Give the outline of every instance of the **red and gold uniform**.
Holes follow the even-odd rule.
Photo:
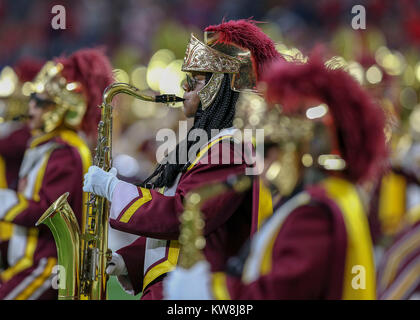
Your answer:
[[[247,258],[239,275],[229,273],[213,273],[212,278],[212,294],[215,299],[320,299],[375,299],[375,272],[370,235],[363,206],[358,196],[356,188],[346,180],[337,178],[328,178],[318,185],[311,187],[288,200],[278,209],[253,239]],[[364,266],[365,289],[353,290],[352,285],[357,269],[352,269],[356,266]]]
[[[47,95],[50,102],[55,106],[43,119],[43,127],[35,132],[25,153],[19,173],[18,190],[4,189],[0,190],[0,195],[3,204],[0,210],[0,220],[14,224],[13,233],[9,242],[8,259],[9,268],[0,273],[0,299],[16,300],[37,299],[57,299],[57,290],[52,287],[53,279],[56,274],[57,255],[55,242],[51,232],[46,226],[35,226],[36,222],[55,200],[66,191],[70,193],[68,200],[79,222],[82,222],[83,205],[86,199],[82,190],[83,176],[91,164],[91,153],[85,141],[78,135],[77,130],[81,129],[88,135],[94,132],[100,115],[99,105],[104,88],[112,82],[112,71],[108,60],[102,52],[95,49],[79,50],[68,57],[63,57],[47,62],[41,70],[33,83],[34,94]]]
[[[163,192],[137,187],[124,182],[119,182],[114,193],[111,209],[111,227],[142,236],[134,244],[116,251],[124,258],[135,295],[144,290],[142,299],[161,299],[161,281],[152,286],[149,285],[174,268],[177,264],[179,251],[179,216],[183,211],[183,200],[188,192],[206,183],[224,181],[231,175],[245,174],[247,163],[243,159],[240,164],[234,164],[235,154],[234,142],[233,137],[233,129],[226,129],[214,138],[192,164],[185,174],[179,175],[177,184]],[[247,238],[257,230],[262,221],[272,213],[271,198],[268,190],[263,187],[259,179],[255,178],[252,189],[242,195],[232,191],[214,199],[207,201],[203,209],[206,223],[205,234],[207,244],[204,253],[211,264],[213,271],[221,271],[229,258],[236,254]],[[229,155],[230,162],[225,164],[210,164],[210,159],[218,159],[222,162],[223,156]]]

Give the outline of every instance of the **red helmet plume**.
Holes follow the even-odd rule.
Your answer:
[[[233,20],[216,25],[210,26],[205,29],[205,32],[217,32],[219,35],[216,43],[220,43],[230,45],[235,45],[241,47],[241,48],[250,50],[252,58],[254,70],[258,81],[263,73],[263,68],[265,64],[274,60],[282,58],[279,52],[276,50],[274,42],[254,24],[258,22],[256,21],[248,19],[249,20],[240,19],[242,20]]]
[[[17,61],[13,68],[16,73],[18,77],[20,82],[24,83],[25,82],[32,81],[44,65],[45,61],[44,61],[40,59],[29,57],[25,57]]]
[[[54,60],[63,64],[62,76],[69,82],[78,82],[82,85],[82,89],[87,101],[87,109],[82,122],[82,129],[87,135],[96,134],[97,124],[100,118],[100,108],[98,108],[102,100],[102,95],[106,87],[113,82],[112,68],[109,60],[102,49],[82,49],[75,52],[71,55],[67,57],[62,56]]]

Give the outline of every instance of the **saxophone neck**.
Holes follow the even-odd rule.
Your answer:
[[[106,88],[103,95],[103,99],[104,103],[109,105],[116,94],[124,93],[134,97],[137,99],[145,101],[168,104],[173,103],[184,101],[184,99],[173,94],[168,94],[153,96],[148,95],[140,93],[140,90],[134,86],[126,83],[121,83],[117,82],[113,83]]]

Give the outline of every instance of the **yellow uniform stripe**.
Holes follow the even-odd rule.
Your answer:
[[[21,193],[17,193],[18,199],[18,203],[8,211],[4,218],[4,221],[8,222],[12,222],[15,218],[16,216],[28,208],[28,202],[25,197]]]
[[[0,221],[0,241],[8,241],[11,237],[13,233],[13,224],[8,222]]]
[[[381,225],[381,228],[384,233],[390,235],[395,234],[400,228],[402,219],[406,210],[406,181],[403,176],[391,172],[382,178],[380,190],[378,214]]]
[[[15,265],[7,269],[0,274],[0,278],[4,281],[7,281],[20,272],[32,266],[33,264],[33,255],[35,251],[37,245],[38,229],[34,228],[28,229],[27,243],[24,257],[19,260]]]
[[[211,147],[217,143],[222,140],[229,139],[234,136],[230,135],[226,135],[214,140],[215,141],[210,142],[206,147],[201,150],[200,151],[195,159],[188,168],[187,171],[188,171],[193,168],[196,163],[201,160],[201,159]]]
[[[150,190],[149,190],[145,188],[140,188],[142,193],[142,197],[137,200],[126,210],[122,216],[119,221],[126,223],[127,223],[135,212],[142,206],[146,203],[152,200],[152,196],[151,195]]]
[[[3,188],[7,188],[6,171],[6,167],[4,159],[0,156],[0,189]]]
[[[168,255],[168,259],[150,269],[145,275],[143,281],[143,289],[155,279],[160,276],[174,269],[177,264],[179,255],[179,248],[180,250],[179,242],[175,240],[171,240],[169,246]]]
[[[47,264],[41,275],[38,277],[25,288],[15,299],[16,300],[25,300],[29,298],[37,289],[43,285],[45,281],[47,281],[51,274],[53,267],[56,265],[57,261],[55,258],[48,258]]]
[[[58,133],[60,137],[71,146],[77,149],[80,155],[82,163],[83,169],[83,175],[87,173],[89,168],[92,164],[92,156],[90,150],[84,141],[76,132],[69,130],[62,130]],[[88,193],[83,192],[82,206],[82,221],[84,222],[86,218],[87,207],[88,197]],[[81,232],[84,233],[85,223],[82,223],[82,228]]]
[[[47,165],[49,159],[53,150],[49,150],[47,154],[43,161],[41,166],[38,172],[35,183],[33,193],[32,199],[37,202],[41,201],[40,200],[40,196],[39,193],[41,188]]]
[[[272,198],[270,190],[265,186],[263,181],[260,177],[259,180],[259,200],[258,207],[258,229],[259,231],[260,227],[265,220],[273,214],[273,211]]]
[[[217,272],[212,274],[212,278],[211,282],[213,297],[218,300],[229,300],[231,299],[227,286],[226,278],[226,274],[222,272]]]
[[[343,216],[347,233],[347,248],[344,277],[343,290],[343,300],[370,300],[376,298],[376,278],[373,254],[373,247],[367,220],[362,204],[355,188],[352,184],[342,179],[332,177],[327,179],[323,183],[328,196],[336,202]],[[365,271],[365,289],[353,288],[352,284],[355,274],[351,272],[356,265],[362,266]]]

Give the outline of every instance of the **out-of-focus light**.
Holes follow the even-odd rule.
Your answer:
[[[156,112],[156,108],[159,106],[156,103],[150,102],[145,101],[137,99],[134,99],[132,104],[131,105],[131,110],[134,115],[138,118],[142,119],[146,118],[150,118],[154,116]]]
[[[406,62],[404,56],[400,52],[396,51],[391,52],[388,48],[382,46],[376,51],[375,56],[377,63],[383,67],[387,73],[394,76],[401,75],[404,70],[406,66]]]
[[[0,97],[6,97],[11,95],[15,91],[17,83],[18,83],[18,78],[16,74],[12,68],[8,66],[7,66],[5,67],[4,67],[0,74]]]
[[[258,115],[254,114],[252,114],[249,118],[249,122],[251,126],[255,126],[259,124],[260,122],[260,117]]]
[[[269,181],[273,181],[277,177],[281,170],[281,164],[277,161],[273,163],[272,163],[267,171],[266,176],[266,177]]]
[[[139,66],[135,68],[134,69],[131,74],[131,80],[132,84],[140,90],[146,90],[148,89],[147,80],[147,68],[144,66]]]
[[[382,81],[382,76],[383,76],[381,71],[376,65],[372,65],[366,72],[366,78],[368,82],[372,84],[376,84]]]
[[[306,112],[306,117],[309,119],[315,119],[320,118],[327,114],[328,110],[328,108],[325,104],[321,104],[321,105],[314,107],[308,108]]]
[[[360,84],[363,84],[364,80],[364,71],[362,65],[357,62],[353,61],[348,63],[348,70],[349,74],[353,76]]]
[[[330,170],[342,170],[346,167],[346,163],[343,159],[336,155],[328,154],[324,154],[326,155],[320,155],[318,158],[318,164],[324,167],[325,169]]]
[[[159,89],[162,94],[175,94],[178,96],[182,96],[184,92],[182,88],[181,89],[181,84],[185,77],[185,73],[181,71],[183,61],[179,59],[171,62],[164,70],[162,76],[159,81]]]
[[[129,76],[127,72],[125,70],[121,69],[114,69],[113,72],[116,83],[117,82],[129,83]]]
[[[77,88],[78,85],[75,83],[70,83],[66,85],[66,89],[69,91],[71,91]]]
[[[376,62],[380,65],[383,65],[383,61],[386,56],[391,54],[390,50],[386,47],[384,46],[382,46],[378,48],[375,53],[375,58]]]
[[[408,64],[404,72],[403,76],[403,80],[405,85],[410,86],[414,85],[415,79],[415,73],[413,67],[409,65]]]
[[[233,124],[235,128],[242,129],[242,128],[244,124],[243,120],[240,118],[238,117],[233,120]]]
[[[418,82],[420,82],[420,62],[418,62],[415,67],[415,75]]]
[[[160,49],[152,56],[149,62],[147,69],[147,75],[146,77],[148,86],[155,91],[160,91],[160,82],[163,77],[166,77],[165,72],[166,67],[175,59],[175,55],[171,50],[167,49]]]
[[[403,89],[400,94],[400,102],[403,107],[407,109],[413,109],[413,108],[417,103],[418,99],[417,98],[417,94],[415,90],[411,87],[407,87]]]
[[[420,106],[418,105],[413,111],[410,115],[409,120],[411,128],[418,133],[420,133]]]
[[[26,82],[22,85],[22,89],[21,90],[23,95],[26,96],[30,96],[30,95],[34,90],[32,83],[28,82]]]
[[[311,167],[313,164],[313,159],[311,155],[309,154],[304,154],[302,157],[302,164],[306,167]]]

